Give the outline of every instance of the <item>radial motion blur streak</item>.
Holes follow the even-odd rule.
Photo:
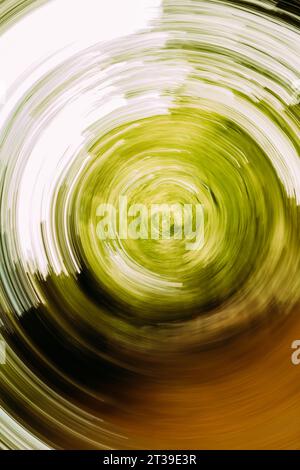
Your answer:
[[[300,337],[300,145],[300,5],[298,1],[232,0],[3,0],[0,5],[0,343],[5,346],[0,366],[0,449],[179,449],[300,448],[300,370],[291,361],[291,343]],[[204,245],[188,252],[184,239],[99,239],[96,232],[99,203],[116,205],[122,195],[131,204],[202,204],[204,208]]]

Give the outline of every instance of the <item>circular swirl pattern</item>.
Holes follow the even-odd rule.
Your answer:
[[[255,427],[264,418],[255,400],[263,404],[277,377],[257,366],[271,331],[278,339],[263,363],[269,372],[275,360],[288,381],[292,404],[297,392],[284,348],[289,354],[290,336],[295,329],[300,297],[299,211],[300,191],[299,129],[300,34],[297,10],[289,12],[271,2],[211,0],[175,0],[135,2],[128,3],[138,13],[117,33],[107,32],[101,36],[96,20],[90,31],[69,25],[69,33],[76,31],[76,41],[63,41],[63,35],[34,64],[27,59],[7,91],[0,121],[1,195],[1,306],[0,327],[6,346],[6,363],[0,367],[2,447],[14,448],[252,447],[293,446],[299,436],[298,428],[281,437],[276,433],[292,412],[282,405],[284,382],[275,395],[278,418],[265,441]],[[99,204],[118,206],[121,197],[126,197],[128,205],[141,204],[148,209],[146,223],[150,225],[150,207],[154,204],[202,205],[204,212],[204,244],[187,251],[185,239],[98,237]],[[24,17],[15,23],[22,2],[10,1],[0,8],[0,28],[9,26],[0,39],[0,52],[9,46],[10,34],[24,38],[23,27],[46,22],[49,14],[56,15],[67,1],[25,4]],[[88,19],[107,7],[91,0],[78,2],[78,16],[89,10]],[[234,411],[234,397],[242,402],[241,408],[250,410],[244,433],[239,432],[240,415]],[[14,69],[8,61],[6,73],[8,78]]]

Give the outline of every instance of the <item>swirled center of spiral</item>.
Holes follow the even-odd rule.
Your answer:
[[[226,302],[235,294],[247,288],[247,280],[250,275],[257,275],[265,257],[269,255],[276,235],[275,227],[276,221],[271,214],[271,200],[264,182],[266,177],[272,183],[273,195],[278,201],[278,211],[284,203],[281,192],[281,184],[265,153],[248,134],[228,119],[212,112],[199,112],[188,106],[166,116],[157,116],[133,122],[115,129],[94,143],[90,150],[92,159],[78,183],[78,192],[73,210],[77,213],[81,247],[84,263],[93,274],[94,279],[106,292],[134,310],[134,314],[150,322],[181,320],[211,311]],[[96,234],[97,218],[97,208],[101,202],[117,206],[120,195],[127,197],[128,205],[142,203],[148,206],[152,204],[204,204],[205,243],[195,251],[187,251],[185,240],[161,239],[134,240],[130,239],[99,240]],[[258,240],[268,241],[262,247]],[[258,205],[256,194],[260,194],[261,198]],[[264,224],[256,224],[260,220],[264,220]]]

